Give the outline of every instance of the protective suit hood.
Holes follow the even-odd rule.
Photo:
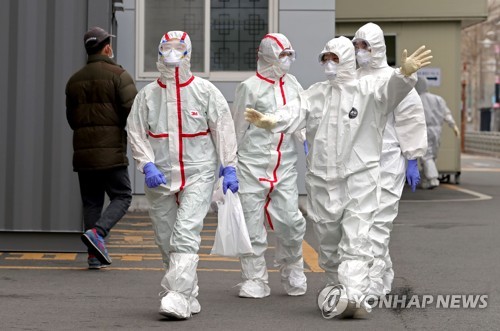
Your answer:
[[[189,36],[186,32],[180,31],[169,31],[163,35],[160,41],[158,48],[158,57],[157,68],[161,74],[160,79],[164,84],[168,80],[175,80],[175,74],[177,67],[179,71],[179,77],[180,83],[184,83],[191,78],[192,74],[190,70],[190,60],[191,56],[192,46]],[[159,49],[162,44],[167,42],[172,39],[178,39],[186,45],[186,52],[181,61],[179,67],[169,66],[165,65],[162,59],[162,55]]]
[[[281,69],[279,65],[279,54],[285,50],[294,51],[290,42],[284,34],[276,33],[268,33],[261,41],[258,51],[257,72],[266,78],[276,80],[285,75],[287,73]]]
[[[358,29],[352,41],[360,40],[364,40],[370,45],[371,51],[371,60],[368,67],[364,70],[384,68],[388,66],[386,54],[386,48],[383,31],[378,25],[370,22],[364,25]]]
[[[415,88],[418,94],[420,95],[424,93],[428,92],[428,87],[427,80],[426,78],[422,76],[418,76],[418,79],[416,83]]]
[[[329,53],[333,53],[337,55],[339,59],[339,62],[337,68],[337,75],[334,81],[342,83],[354,80],[356,76],[356,68],[355,51],[354,47],[352,43],[347,37],[341,36],[342,37],[335,38],[329,41],[325,46],[322,52],[320,53],[318,58],[320,63],[324,54]]]

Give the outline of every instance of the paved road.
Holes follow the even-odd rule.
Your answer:
[[[443,185],[431,191],[404,192],[400,208],[400,215],[395,224],[390,248],[396,274],[393,293],[399,297],[428,296],[469,294],[488,295],[487,309],[455,309],[435,308],[435,302],[423,309],[414,305],[410,308],[375,308],[368,320],[353,320],[323,319],[315,304],[317,291],[323,286],[322,273],[317,264],[316,241],[309,223],[304,245],[309,291],[305,296],[294,298],[286,296],[280,285],[277,270],[272,264],[274,237],[270,232],[270,247],[267,256],[272,294],[268,298],[260,300],[237,298],[237,285],[240,280],[238,260],[209,255],[216,226],[216,217],[212,214],[206,218],[202,236],[199,271],[201,313],[186,321],[170,321],[158,315],[160,281],[163,274],[160,255],[154,243],[153,235],[147,215],[139,212],[129,213],[112,232],[109,243],[113,264],[105,270],[91,271],[86,269],[86,256],[81,254],[30,253],[0,252],[0,330],[67,330],[77,328],[83,330],[145,330],[166,329],[189,330],[331,330],[336,328],[344,330],[499,330],[500,320],[499,280],[500,276],[500,244],[500,159],[463,155],[461,185]]]

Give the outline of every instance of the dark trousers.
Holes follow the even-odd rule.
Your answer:
[[[81,194],[83,205],[84,226],[85,230],[95,228],[102,237],[106,237],[115,224],[122,218],[127,211],[131,203],[132,198],[130,181],[128,171],[126,167],[120,167],[106,170],[78,172]],[[103,210],[105,198],[106,193],[110,200],[109,205]]]

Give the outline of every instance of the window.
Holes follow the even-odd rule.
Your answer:
[[[266,33],[276,30],[274,24],[278,20],[272,16],[276,13],[277,0],[146,0],[137,0],[137,7],[137,79],[151,80],[158,76],[156,67],[157,57],[157,47],[163,33],[173,30],[182,30],[188,33],[192,43],[191,70],[197,75],[216,80],[241,80],[247,77],[256,70],[257,49],[261,39]]]

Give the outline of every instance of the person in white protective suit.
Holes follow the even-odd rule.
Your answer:
[[[347,307],[343,316],[360,317],[371,310],[363,298],[370,293],[369,267],[373,260],[369,231],[373,221],[373,216],[378,204],[377,197],[377,188],[379,177],[379,166],[383,132],[388,114],[399,104],[413,87],[417,79],[414,73],[421,67],[430,63],[431,57],[423,46],[409,57],[403,52],[401,68],[397,69],[387,78],[367,76],[356,80],[355,50],[352,41],[342,36],[329,41],[319,56],[328,80],[314,84],[299,95],[297,99],[289,102],[274,115],[264,115],[252,109],[246,109],[245,116],[247,120],[257,126],[276,132],[293,132],[305,127],[307,140],[310,146],[307,158],[306,188],[308,194],[307,211],[314,223],[314,228],[319,241],[319,264],[325,271],[327,284],[341,284],[346,292],[339,300],[343,300]]]
[[[398,213],[398,209],[405,181],[405,168],[407,180],[414,192],[420,179],[417,159],[423,156],[427,148],[427,133],[423,105],[417,92],[413,88],[404,99],[388,117],[384,132],[380,165],[380,202],[373,219],[373,224],[369,232],[374,256],[374,261],[370,270],[371,290],[372,295],[382,296],[390,292],[394,276],[389,250],[390,234],[393,226],[393,222]],[[395,69],[390,67],[387,62],[385,41],[382,29],[374,23],[367,23],[357,30],[353,38],[358,66],[357,74],[359,78],[371,75],[377,77],[389,77]]]
[[[159,313],[170,318],[185,319],[199,312],[201,308],[196,298],[198,294],[197,267],[203,220],[209,210],[218,162],[222,163],[224,193],[229,189],[236,193],[238,189],[236,171],[237,159],[234,127],[228,104],[219,90],[207,80],[193,76],[190,70],[191,44],[188,34],[181,31],[170,31],[161,38],[157,66],[161,77],[144,87],[137,95],[127,122],[128,136],[137,168],[145,173],[145,193],[150,206],[150,211],[156,242],[160,249],[166,272],[161,282],[164,290]]]
[[[240,285],[239,297],[262,298],[270,295],[270,289],[268,285],[268,275],[264,254],[267,248],[267,234],[265,222],[274,230],[277,240],[275,255],[275,264],[279,266],[282,284],[289,295],[295,296],[305,294],[307,288],[306,279],[303,270],[302,243],[306,228],[305,220],[298,208],[297,169],[297,152],[293,134],[271,133],[252,126],[244,119],[245,108],[254,108],[263,113],[272,113],[279,107],[296,98],[303,89],[294,76],[287,73],[296,56],[290,42],[283,34],[271,33],[262,38],[258,51],[257,72],[237,87],[233,111],[238,147],[238,178],[240,182],[239,193],[254,253],[253,255],[240,257],[243,281]]]
[[[443,123],[446,122],[450,128],[452,128],[456,137],[460,138],[460,131],[454,120],[450,110],[442,97],[428,92],[428,85],[425,77],[419,75],[415,88],[420,96],[424,108],[427,127],[428,150],[421,159],[420,158],[423,172],[422,188],[427,189],[432,189],[439,186],[439,174],[436,165],[436,161],[438,154]]]

